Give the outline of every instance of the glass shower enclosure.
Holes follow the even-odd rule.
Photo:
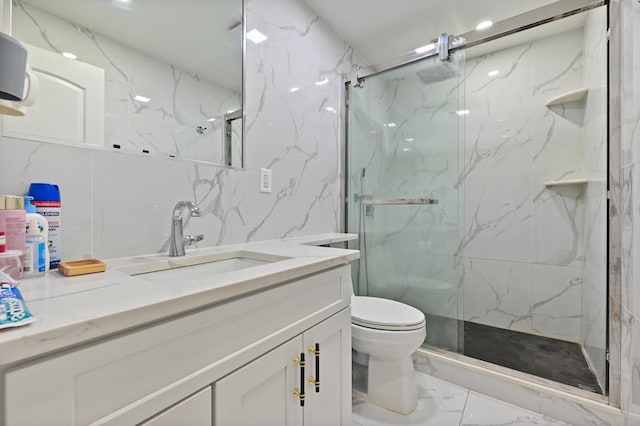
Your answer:
[[[350,246],[361,251],[361,260],[351,268],[356,294],[397,300],[420,309],[428,319],[425,347],[443,349],[574,387],[581,395],[606,394],[608,373],[607,355],[607,75],[606,8],[594,6],[537,26],[529,26],[524,16],[517,21],[525,26],[502,35],[453,49],[446,61],[432,55],[358,79],[359,84],[347,86],[347,231],[360,235]]]
[[[361,238],[351,243],[353,248],[361,249],[361,259],[353,268],[357,294],[394,299],[416,307],[425,313],[430,326],[425,342],[459,352],[463,341],[460,324],[462,304],[459,257],[455,255],[459,246],[459,228],[463,195],[459,185],[461,150],[461,104],[464,70],[463,52],[455,52],[446,62],[434,57],[367,78],[364,87],[348,90],[348,138],[349,142],[348,165],[348,227],[351,232],[357,232]]]

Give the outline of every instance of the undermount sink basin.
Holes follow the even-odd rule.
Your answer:
[[[225,273],[251,268],[289,259],[288,257],[245,251],[236,251],[232,252],[196,256],[191,256],[171,258],[120,268],[120,271],[144,280],[155,282],[181,282],[209,277]]]

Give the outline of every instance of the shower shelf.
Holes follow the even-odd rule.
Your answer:
[[[576,179],[568,179],[552,181],[548,181],[543,184],[547,187],[560,186],[579,185],[588,183],[588,180],[585,178],[578,178]]]
[[[577,90],[571,91],[558,96],[551,99],[544,105],[547,107],[555,106],[560,105],[572,102],[577,102],[583,100],[586,96],[588,92],[588,88],[583,88]]]

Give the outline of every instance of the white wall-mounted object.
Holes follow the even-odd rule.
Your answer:
[[[270,169],[260,168],[260,184],[259,189],[261,193],[272,193],[272,170]]]
[[[555,106],[568,103],[577,102],[581,101],[585,99],[588,93],[588,89],[586,88],[579,89],[567,92],[553,98],[546,102],[545,106],[548,107]]]
[[[285,403],[262,414],[263,424],[279,424],[271,420],[291,416],[308,419],[304,424],[351,424],[351,346],[350,323],[351,275],[349,266],[341,266],[252,293],[200,310],[157,322],[93,342],[52,353],[30,364],[20,364],[5,372],[2,392],[5,398],[1,424],[48,424],[54,418],[58,424],[138,424],[147,421],[149,425],[161,425],[165,416],[169,421],[189,406],[196,424],[209,424],[207,412],[221,417],[231,407],[218,399],[220,392],[216,390],[212,410],[198,397],[195,401],[189,398],[214,386],[230,389],[226,397],[234,401],[241,394],[252,393],[259,407],[275,400]],[[308,354],[308,366],[303,379],[315,374],[315,360],[306,347],[320,343],[321,391],[317,394],[310,384],[306,390],[305,406],[301,408],[299,398],[293,395],[294,388],[300,386],[300,370],[292,362],[303,351]],[[295,387],[280,387],[278,393],[268,392],[279,379],[270,377],[269,371],[278,372],[283,359],[287,362]],[[222,378],[247,375],[251,378],[240,386]],[[267,383],[255,378],[266,373]],[[281,357],[272,358],[271,353],[281,353]]]
[[[39,81],[38,101],[32,106],[24,117],[3,117],[2,136],[45,142],[54,142],[68,145],[81,146],[85,145],[104,146],[104,111],[105,105],[104,90],[105,78],[103,69],[79,61],[67,59],[61,55],[33,46],[25,44],[28,51],[29,62]]]
[[[588,180],[585,178],[578,178],[576,179],[568,179],[552,181],[548,181],[543,184],[547,187],[560,186],[580,185],[588,183]]]

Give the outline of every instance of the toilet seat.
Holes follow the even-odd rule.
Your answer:
[[[372,297],[360,296],[353,296],[351,302],[351,308],[352,324],[371,329],[393,331],[407,331],[420,329],[425,326],[425,318],[423,313],[417,309],[408,305],[392,300]]]

